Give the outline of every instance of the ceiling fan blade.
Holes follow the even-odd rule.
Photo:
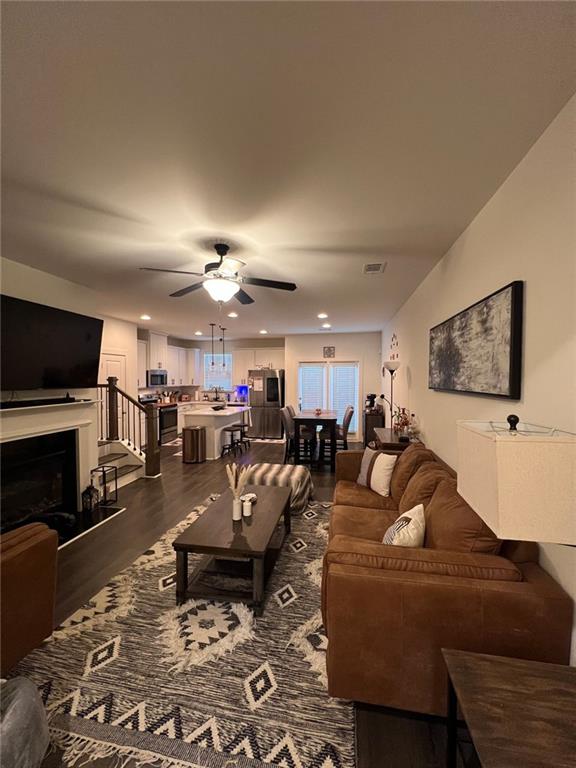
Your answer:
[[[252,277],[243,277],[242,282],[249,285],[264,287],[288,291],[293,291],[297,289],[296,284],[288,282],[271,280]]]
[[[245,305],[249,304],[254,303],[254,299],[251,298],[244,290],[240,289],[235,295],[235,297],[241,304]]]
[[[197,290],[203,286],[203,282],[199,282],[178,290],[178,291],[170,294],[171,297],[180,297],[186,295],[191,292]]]
[[[192,275],[201,277],[205,274],[196,272],[179,270],[166,269],[158,268],[140,267],[139,270],[144,271],[149,271],[166,273],[183,274]]]
[[[231,257],[225,256],[220,266],[219,271],[226,274],[232,275],[236,275],[241,268],[245,266],[245,262]]]

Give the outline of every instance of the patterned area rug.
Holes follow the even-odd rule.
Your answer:
[[[49,641],[22,661],[14,673],[31,678],[39,687],[49,715],[53,742],[65,750],[64,760],[67,765],[81,764],[89,758],[115,757],[119,767],[129,757],[166,768],[220,767],[261,768],[269,764],[292,768],[354,768],[354,724],[352,703],[329,698],[326,691],[325,657],[326,641],[319,610],[322,555],[325,548],[330,504],[311,503],[301,516],[293,517],[292,532],[284,546],[269,583],[264,615],[258,618],[243,604],[194,600],[176,608],[173,538],[206,510],[214,495],[162,538],[55,631]]]

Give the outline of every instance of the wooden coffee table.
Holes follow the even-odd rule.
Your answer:
[[[258,497],[251,516],[235,523],[232,519],[232,495],[230,489],[224,493],[193,523],[172,543],[176,553],[177,576],[176,603],[181,604],[188,599],[197,597],[230,601],[239,601],[252,604],[255,615],[261,615],[263,608],[265,585],[273,569],[283,542],[291,527],[290,510],[291,489],[286,487],[246,486],[245,493],[254,492]],[[252,579],[252,589],[221,588],[216,585],[201,583],[200,579],[207,575],[225,577],[227,582],[237,577]],[[189,575],[188,554],[200,554],[205,556]]]

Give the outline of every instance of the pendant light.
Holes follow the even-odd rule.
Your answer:
[[[215,323],[210,323],[211,331],[211,366],[213,369],[215,364],[214,361],[214,331]]]
[[[225,334],[226,328],[221,326],[219,326],[222,333],[221,342],[222,340],[222,367],[224,370],[226,366],[225,357]]]

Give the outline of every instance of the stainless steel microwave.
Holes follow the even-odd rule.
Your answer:
[[[158,387],[167,386],[168,382],[168,375],[167,370],[161,369],[152,369],[147,371],[146,379],[147,387]]]

